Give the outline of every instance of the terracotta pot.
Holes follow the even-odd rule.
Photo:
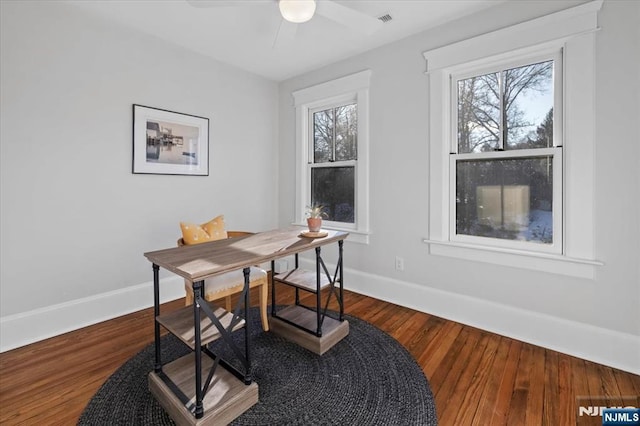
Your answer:
[[[322,224],[322,218],[307,218],[307,222],[309,231],[312,232],[316,232],[320,231]]]

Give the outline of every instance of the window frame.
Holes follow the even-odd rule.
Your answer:
[[[360,140],[356,134],[356,159],[352,160],[336,160],[316,163],[314,158],[315,146],[314,121],[313,117],[314,113],[330,109],[334,110],[340,106],[351,105],[355,104],[357,109],[357,98],[354,93],[354,97],[345,97],[335,102],[329,104],[325,104],[308,109],[308,148],[307,173],[306,178],[309,184],[309,189],[305,205],[312,205],[312,193],[311,189],[312,181],[312,169],[321,168],[354,167],[354,223],[334,221],[323,219],[323,227],[332,229],[353,230],[357,230],[357,219],[358,207],[357,202],[358,194],[357,185],[358,165],[357,146]],[[334,158],[336,148],[334,139],[332,150]]]
[[[430,254],[531,270],[591,279],[595,278],[597,267],[605,264],[596,259],[595,230],[595,176],[592,169],[595,159],[595,40],[598,27],[598,12],[602,6],[602,0],[596,0],[567,9],[424,52],[429,95],[429,215],[427,235],[422,241],[428,245]],[[466,67],[476,67],[483,63],[498,62],[548,52],[553,49],[562,49],[563,95],[562,122],[563,204],[563,253],[548,253],[454,241],[449,238],[450,204],[451,107],[450,102],[450,76],[452,69],[461,72]]]
[[[450,184],[447,190],[449,194],[449,241],[492,247],[521,250],[533,252],[562,254],[564,250],[563,245],[563,162],[562,158],[563,134],[562,112],[563,108],[563,85],[562,48],[553,47],[545,51],[535,51],[534,53],[515,55],[507,59],[497,60],[489,58],[460,66],[449,68],[447,72],[450,84],[449,98],[450,110],[450,123],[449,148],[450,152],[449,177]],[[457,213],[457,171],[456,162],[466,160],[476,160],[534,158],[541,156],[553,156],[553,208],[552,212],[553,234],[553,243],[549,244],[458,234],[456,229]],[[507,70],[548,61],[554,61],[553,80],[553,147],[509,150],[505,148],[501,130],[500,151],[458,153],[458,81],[478,76],[494,73],[502,73]],[[505,112],[501,108],[501,114]]]
[[[369,244],[369,90],[371,71],[365,70],[360,72],[293,92],[294,103],[296,111],[296,185],[295,217],[294,225],[306,226],[304,214],[305,208],[311,201],[311,168],[322,167],[354,166],[354,190],[354,223],[323,220],[323,228],[350,232],[349,241]],[[358,121],[357,126],[357,149],[356,160],[335,161],[330,163],[313,163],[313,112],[349,104],[356,104]]]

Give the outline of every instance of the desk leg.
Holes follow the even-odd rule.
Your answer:
[[[244,279],[244,285],[245,289],[244,293],[245,315],[245,352],[246,364],[245,368],[244,381],[247,386],[252,383],[251,373],[250,343],[250,327],[251,323],[250,312],[250,293],[249,289],[250,283],[250,268],[248,267],[243,269]]]
[[[200,314],[200,305],[202,301],[204,282],[203,280],[193,283],[194,304],[193,302],[194,316],[195,358],[195,383],[196,391],[195,414],[196,419],[202,418],[204,414],[203,403],[202,376],[201,378],[202,364],[201,331]]]
[[[162,371],[161,359],[160,336],[160,324],[155,320],[160,314],[159,282],[159,266],[155,262],[152,266],[153,270],[154,290],[154,326],[155,354],[155,361],[154,370],[157,374]]]
[[[299,288],[297,287],[295,287],[295,305],[300,305],[300,295]],[[294,268],[297,270],[299,267],[299,262],[298,253],[296,253],[295,256]]]
[[[321,248],[316,246],[315,250],[316,254],[316,286],[317,284],[316,293],[316,309],[317,323],[316,336],[321,337],[322,335],[322,322],[321,301]]]
[[[339,314],[339,320],[342,321],[344,320],[344,309],[343,286],[343,240],[338,241],[339,249],[339,277],[340,285],[339,290],[340,294],[339,309],[340,309]]]
[[[275,262],[273,259],[271,262],[271,268],[270,283],[269,283],[271,287],[271,315],[274,316],[276,315],[276,304],[275,283]]]

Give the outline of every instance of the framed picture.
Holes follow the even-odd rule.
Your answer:
[[[133,104],[133,173],[150,174],[194,175],[209,176],[209,119],[192,115],[180,113]]]

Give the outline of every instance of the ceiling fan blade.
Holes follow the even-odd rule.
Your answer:
[[[299,24],[289,22],[282,18],[272,47],[272,48],[276,48],[278,46],[286,46],[290,45],[294,42]]]
[[[227,7],[248,6],[263,5],[267,5],[272,4],[272,0],[185,0],[185,2],[194,7],[199,8]]]
[[[330,0],[319,0],[317,2],[316,13],[350,28],[357,30],[366,34],[371,34],[378,30],[384,23],[378,19],[352,9]]]

